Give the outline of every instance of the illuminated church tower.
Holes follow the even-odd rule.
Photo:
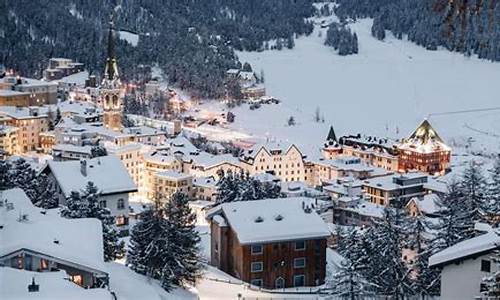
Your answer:
[[[121,131],[122,127],[123,97],[121,83],[119,76],[117,62],[115,55],[113,31],[113,21],[111,21],[108,36],[107,55],[104,73],[100,89],[100,97],[104,112],[104,127],[117,131]]]

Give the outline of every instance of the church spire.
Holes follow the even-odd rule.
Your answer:
[[[329,132],[327,137],[327,141],[333,141],[337,142],[337,140],[336,135],[334,131],[333,126],[330,126]]]
[[[107,55],[104,73],[103,84],[105,80],[106,81],[111,82],[115,81],[119,84],[119,76],[116,57],[115,54],[115,45],[113,29],[114,30],[113,14],[112,13],[109,24],[109,29],[107,45]]]

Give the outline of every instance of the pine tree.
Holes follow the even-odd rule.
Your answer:
[[[500,299],[500,250],[495,250],[491,258],[493,263],[497,264],[497,271],[491,275],[483,278],[482,283],[485,287],[485,291],[481,293],[485,298],[483,299]],[[496,234],[500,236],[500,229],[496,229]]]
[[[166,203],[165,214],[167,219],[169,231],[169,239],[174,246],[171,253],[173,259],[165,270],[171,274],[172,281],[171,283],[178,286],[182,286],[186,284],[194,284],[200,275],[201,268],[201,264],[199,256],[199,246],[200,238],[195,228],[195,221],[196,217],[191,211],[188,205],[188,198],[185,194],[179,193],[175,193],[172,197],[170,201]]]
[[[436,252],[433,245],[431,236],[429,232],[429,224],[423,216],[418,216],[409,219],[409,225],[406,230],[408,233],[408,238],[405,246],[414,251],[415,257],[412,263],[411,262],[413,275],[412,282],[412,290],[423,299],[429,296],[434,296],[439,295],[440,289],[439,283],[440,275],[440,271],[429,267],[428,260],[431,255]]]
[[[11,165],[7,161],[1,160],[0,161],[0,190],[4,190],[8,189],[12,187],[11,178],[10,173],[11,175]]]
[[[65,207],[61,208],[61,216],[68,218],[96,218],[101,221],[102,225],[103,239],[103,254],[105,261],[111,261],[123,255],[124,251],[124,242],[119,241],[118,234],[114,225],[115,224],[114,219],[110,214],[109,209],[99,206],[99,192],[97,187],[92,182],[88,182],[81,194],[75,191],[72,191]]]
[[[11,168],[10,177],[10,182],[12,183],[13,187],[17,187],[22,189],[31,200],[35,199],[37,193],[33,185],[33,183],[36,177],[36,173],[35,171],[26,160],[22,158],[17,158]]]
[[[408,296],[414,294],[411,282],[411,270],[407,264],[402,260],[402,249],[404,234],[403,226],[404,228],[402,213],[397,210],[386,209],[383,221],[375,221],[375,225],[368,229],[367,236],[372,243],[371,254],[371,260],[369,276],[365,276],[377,287],[378,294],[392,297],[394,299],[403,299]]]
[[[486,213],[489,217],[488,219],[492,220],[492,222],[496,223],[492,225],[498,225],[498,221],[497,218],[491,218],[498,215],[500,211],[500,155],[498,155],[495,160],[493,168],[489,171],[490,173],[490,180],[487,191],[487,196],[488,200],[486,203]]]
[[[479,165],[475,161],[471,161],[468,166],[464,171],[460,185],[463,192],[462,206],[468,213],[470,218],[475,221],[482,221],[486,220],[486,214],[487,208],[485,195],[486,187],[486,180],[482,173]]]
[[[59,200],[55,189],[45,174],[39,174],[35,179],[33,183],[36,192],[33,200],[31,201],[37,206],[46,209],[50,209],[58,207],[59,203]]]
[[[106,156],[108,155],[106,148],[102,147],[104,146],[96,145],[98,146],[93,146],[91,149],[91,156],[92,158]]]
[[[439,204],[443,209],[441,210],[438,224],[431,228],[437,231],[437,233],[432,243],[436,250],[442,250],[466,239],[473,237],[474,233],[474,220],[470,218],[469,211],[463,208],[462,198],[464,198],[463,193],[459,182],[454,181],[449,184],[448,188],[448,192],[443,198]]]
[[[363,235],[358,234],[356,230],[351,230],[346,236],[338,250],[343,259],[339,270],[326,280],[329,288],[329,294],[336,296],[335,299],[351,299],[349,300],[364,299],[373,296],[373,292],[374,286],[362,276],[366,273],[370,263],[369,250],[370,252],[370,244]]]
[[[161,205],[159,200],[155,201],[155,206],[142,213],[139,221],[131,230],[130,246],[127,258],[127,265],[136,272],[150,277],[159,280],[165,290],[169,291],[175,286],[180,286],[188,283],[193,284],[200,275],[201,265],[198,253],[198,246],[200,239],[194,227],[195,216],[191,214],[188,204],[188,198],[183,194],[175,193],[165,207]]]

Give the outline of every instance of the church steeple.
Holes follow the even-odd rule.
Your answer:
[[[337,140],[336,135],[334,131],[333,126],[330,126],[329,132],[327,137],[327,141],[332,141],[337,142]]]
[[[113,15],[111,15],[111,19],[109,23],[109,28],[107,44],[107,55],[103,79],[103,85],[108,84],[119,85],[119,76],[117,62],[115,52],[115,47],[114,34],[113,32],[114,28]]]

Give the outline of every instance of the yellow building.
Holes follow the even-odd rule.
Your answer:
[[[155,173],[153,177],[154,179],[154,186],[152,192],[154,196],[152,199],[156,198],[162,201],[168,201],[175,192],[180,192],[191,197],[194,193],[193,185],[192,181],[193,179],[191,175],[175,171],[164,171]]]
[[[144,162],[143,145],[135,143],[131,143],[121,146],[119,146],[110,142],[106,142],[104,145],[108,152],[108,154],[113,154],[117,156],[122,162],[131,177],[138,188],[138,193],[142,196],[145,192],[143,176],[144,178]]]
[[[17,134],[18,129],[16,127],[6,126],[2,125],[1,127],[0,125],[0,148],[2,152],[1,155],[4,158],[18,153],[18,132]]]
[[[0,116],[2,116],[0,123],[18,128],[17,135],[18,146],[19,152],[35,151],[40,148],[40,133],[48,131],[49,120],[45,109],[37,107],[19,107],[5,106],[0,108]]]

